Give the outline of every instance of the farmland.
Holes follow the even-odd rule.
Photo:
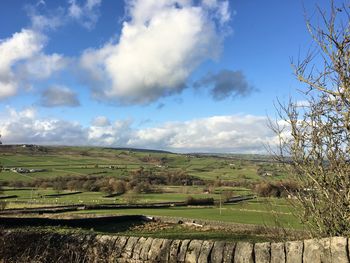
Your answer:
[[[3,170],[0,174],[0,182],[2,186],[1,201],[6,203],[6,210],[26,208],[38,208],[47,206],[78,205],[120,205],[149,204],[169,202],[183,202],[188,205],[189,199],[198,200],[213,200],[213,203],[206,205],[196,205],[156,208],[128,208],[86,209],[64,213],[64,217],[73,217],[129,215],[143,215],[167,218],[184,218],[190,220],[245,224],[265,226],[276,226],[276,217],[280,226],[293,229],[301,229],[301,225],[293,215],[289,202],[286,198],[257,197],[253,187],[260,182],[277,182],[287,178],[286,173],[266,156],[238,155],[228,155],[176,154],[167,152],[130,149],[117,149],[86,147],[48,147],[47,146],[0,146],[0,160]],[[236,203],[225,203],[230,197],[251,195],[258,198]],[[182,231],[176,228],[168,230],[167,234],[177,236]],[[81,186],[90,180],[89,188],[94,190],[87,190]],[[124,191],[118,192],[118,187],[111,187],[122,183]]]

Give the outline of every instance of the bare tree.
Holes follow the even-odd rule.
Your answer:
[[[297,63],[292,63],[296,77],[306,88],[302,91],[306,99],[303,103],[295,103],[291,100],[285,105],[278,103],[278,120],[270,125],[279,138],[279,149],[275,153],[275,158],[284,163],[299,183],[300,190],[293,194],[298,202],[295,203],[300,219],[308,226],[314,236],[331,235],[350,235],[350,61],[350,17],[349,12],[350,4],[348,0],[337,6],[332,0],[330,10],[327,12],[318,8],[319,17],[321,22],[316,25],[307,19],[307,27],[316,48],[303,59],[299,59]]]

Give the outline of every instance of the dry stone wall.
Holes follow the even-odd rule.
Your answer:
[[[222,241],[202,240],[174,240],[157,238],[143,237],[112,236],[106,235],[88,235],[84,236],[55,234],[55,239],[51,235],[50,240],[59,240],[59,246],[64,247],[68,247],[85,254],[79,256],[86,259],[86,262],[128,262],[132,263],[151,262],[170,262],[203,263],[207,262],[218,263],[283,263],[310,263],[327,262],[342,263],[349,262],[350,241],[346,237],[335,237],[320,239],[313,239],[301,241],[294,241],[282,243],[259,243],[239,242],[235,243]],[[47,247],[58,245],[48,242],[48,234],[41,234],[35,233],[31,238],[29,232],[22,233],[6,232],[0,233],[3,240],[16,240],[17,246],[20,238],[27,240],[35,240],[36,247],[43,243]],[[26,247],[21,247],[21,250],[29,251]],[[27,242],[21,242],[21,246],[25,246]],[[0,253],[7,254],[4,250]],[[7,245],[8,250],[11,247]],[[13,235],[17,236],[15,239]]]

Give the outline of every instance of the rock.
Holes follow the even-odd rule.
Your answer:
[[[303,242],[301,241],[294,241],[292,242],[287,242],[285,243],[286,253],[286,263],[302,263],[303,257]]]
[[[170,248],[172,241],[173,240],[165,239],[160,250],[160,257],[159,255],[160,262],[168,262],[170,253]]]
[[[211,256],[211,262],[214,263],[221,263],[223,258],[223,253],[225,245],[225,242],[223,241],[215,241],[212,249]]]
[[[176,240],[172,241],[172,242],[170,246],[169,253],[169,263],[176,263],[177,261],[177,255],[179,248],[179,247],[181,244],[181,240]]]
[[[255,261],[255,263],[270,263],[271,256],[270,255],[270,243],[266,242],[264,243],[256,243],[254,247]]]
[[[321,261],[321,247],[318,239],[310,239],[308,240],[304,240],[304,241],[303,262],[308,263],[320,263]]]
[[[148,254],[152,244],[153,240],[154,239],[149,237],[144,243],[144,245],[142,249],[141,250],[139,258],[142,260],[146,261],[148,258]]]
[[[223,261],[221,262],[225,263],[229,263],[233,262],[234,253],[235,247],[235,243],[226,243],[224,248],[223,255]]]
[[[177,262],[184,262],[185,260],[185,258],[187,250],[188,245],[190,241],[191,240],[183,240],[181,243],[180,249],[177,256]]]
[[[235,251],[234,262],[237,263],[254,263],[253,254],[253,246],[251,243],[245,242],[238,242],[236,245]]]
[[[332,237],[331,240],[331,246],[332,262],[342,263],[349,262],[347,246],[348,243],[346,238],[342,237]]]
[[[279,263],[283,262],[284,263],[286,260],[285,250],[285,246],[284,243],[280,242],[281,243],[271,243],[271,263]]]
[[[157,261],[159,259],[159,255],[161,247],[164,241],[164,239],[160,239],[156,238],[157,239],[154,239],[150,248],[148,255],[148,260],[153,261]]]
[[[132,258],[136,260],[140,259],[140,257],[141,251],[147,239],[148,238],[141,237],[135,245],[134,249],[133,250],[133,254]]]
[[[139,237],[130,237],[127,242],[123,250],[122,255],[121,253],[122,258],[132,258],[133,249],[135,245],[139,239]]]
[[[189,244],[187,250],[185,260],[186,263],[197,263],[197,262],[200,252],[203,241],[199,240],[192,240]]]
[[[123,236],[119,236],[116,241],[115,244],[114,248],[116,256],[119,257],[120,257],[125,245],[126,245],[127,241],[128,241],[129,237]]]
[[[204,263],[209,261],[209,256],[212,250],[214,243],[213,241],[204,241],[201,248],[200,254],[198,258],[198,263],[200,262],[200,263],[204,262]]]

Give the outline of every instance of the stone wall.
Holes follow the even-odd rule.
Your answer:
[[[280,243],[254,243],[242,242],[234,243],[222,241],[200,240],[175,240],[154,238],[100,235],[87,235],[83,236],[73,235],[53,234],[42,234],[26,232],[21,233],[15,232],[4,231],[0,233],[0,238],[3,242],[7,241],[7,244],[0,249],[0,263],[2,258],[3,262],[20,262],[20,260],[15,258],[18,251],[31,251],[26,246],[34,245],[36,251],[40,251],[40,244],[44,244],[46,249],[53,247],[58,248],[59,252],[55,252],[62,258],[64,253],[69,253],[64,251],[69,251],[62,249],[68,247],[76,253],[81,253],[81,255],[74,254],[77,258],[82,259],[75,262],[135,262],[213,262],[231,262],[272,263],[287,262],[285,263],[331,262],[338,263],[349,262],[349,243],[347,238],[341,237],[337,237]],[[56,256],[51,252],[46,255],[53,260]],[[13,239],[13,248],[8,244]],[[27,258],[35,256],[28,253]],[[31,240],[31,242],[20,241],[22,240]],[[11,250],[12,255],[6,250]]]

